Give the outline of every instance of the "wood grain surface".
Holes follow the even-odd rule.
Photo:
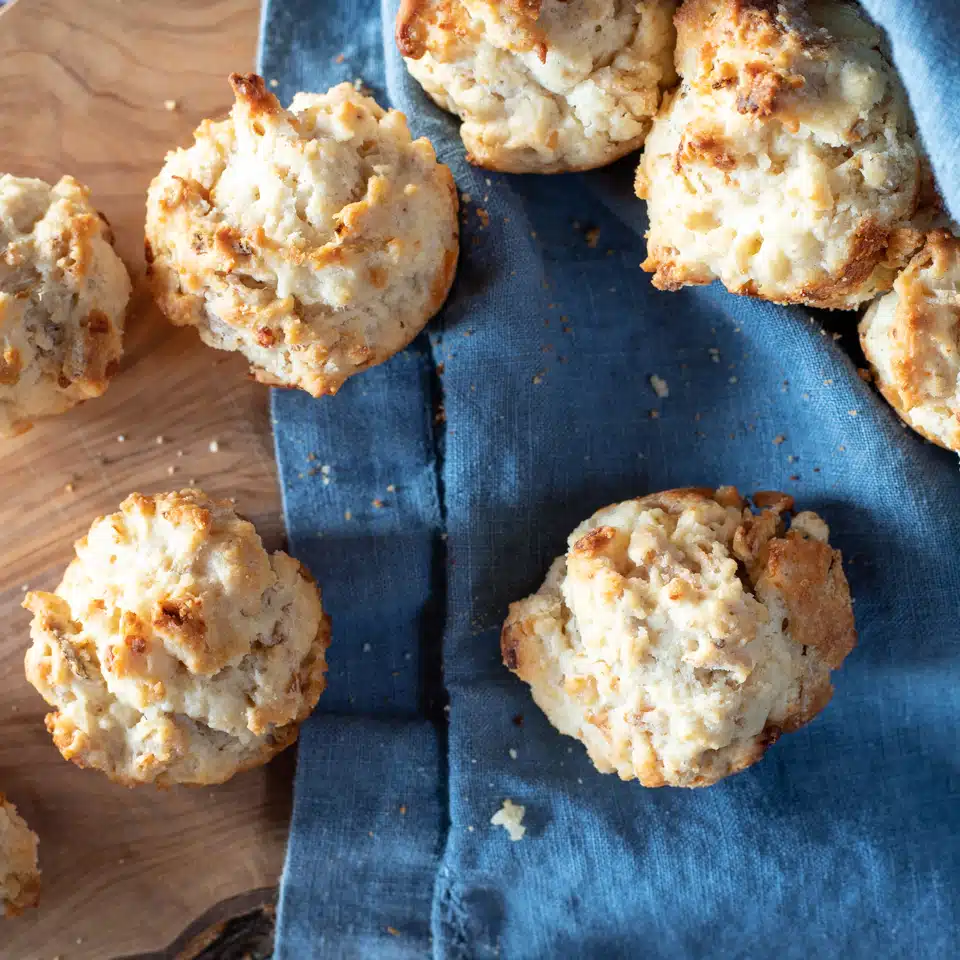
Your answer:
[[[225,75],[253,65],[259,10],[258,0],[20,0],[0,11],[0,171],[54,180],[67,171],[92,187],[95,202],[113,224],[120,252],[138,285],[128,322],[126,358],[106,395],[2,445],[0,478],[0,785],[39,833],[43,888],[40,908],[0,925],[0,957],[11,960],[97,960],[142,954],[169,958],[184,951],[185,936],[199,937],[196,923],[212,925],[269,900],[280,870],[288,822],[292,754],[217,789],[127,790],[63,761],[43,728],[45,705],[24,679],[22,661],[28,638],[28,614],[20,606],[24,587],[53,589],[72,552],[72,544],[95,516],[112,510],[129,491],[157,491],[197,483],[213,495],[236,496],[239,510],[253,520],[271,548],[281,544],[282,526],[265,389],[247,380],[243,361],[202,347],[194,331],[174,331],[160,318],[142,291],[144,193],[169,148],[186,143],[200,118],[224,114],[231,99]]]

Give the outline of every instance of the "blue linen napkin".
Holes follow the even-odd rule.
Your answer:
[[[351,381],[332,400],[275,392],[276,439],[291,547],[319,578],[335,622],[328,689],[301,737],[293,819],[278,919],[276,958],[460,958],[813,957],[944,957],[959,955],[960,778],[958,774],[960,478],[954,457],[915,438],[859,378],[849,359],[805,312],[734,297],[715,287],[660,294],[643,273],[645,210],[630,189],[635,158],[584,176],[524,177],[490,174],[465,164],[455,121],[431,105],[407,75],[392,45],[392,0],[381,16],[374,0],[344,3],[268,0],[260,66],[282,97],[361,77],[379,100],[405,110],[415,135],[429,135],[465,195],[460,272],[445,310],[407,352]],[[596,773],[579,744],[556,733],[500,661],[497,635],[508,604],[535,589],[576,523],[607,502],[675,486],[727,484],[746,490],[782,488],[825,516],[847,561],[861,641],[836,678],[835,700],[811,726],[780,741],[761,764],[708,790],[647,789]],[[960,3],[873,0],[866,5],[891,32],[928,148],[955,216],[960,210],[957,150]],[[527,837],[516,844],[488,821],[506,797],[526,806]],[[648,383],[653,373],[668,381],[669,397],[659,398]],[[449,728],[442,723],[442,686],[450,698]],[[586,243],[586,228],[600,229],[597,246]]]

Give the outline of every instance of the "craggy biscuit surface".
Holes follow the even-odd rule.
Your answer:
[[[944,229],[928,234],[925,245],[896,280],[892,291],[871,304],[860,325],[860,337],[864,352],[874,371],[878,387],[897,412],[911,427],[931,441],[960,453],[960,240]]]
[[[904,92],[883,50],[883,37],[853,4],[820,0],[687,0],[677,14],[679,89],[667,97],[647,139],[636,180],[637,195],[649,202],[648,258],[643,265],[659,289],[670,290],[720,279],[728,290],[779,302],[849,310],[890,287],[896,274],[923,240],[911,224],[921,189],[921,158]]]
[[[534,699],[558,731],[583,741],[596,768],[651,786],[707,786],[756,762],[781,733],[796,730],[822,710],[831,697],[830,671],[838,668],[857,640],[850,596],[839,553],[827,544],[828,527],[815,513],[798,513],[788,530],[785,518],[793,499],[781,493],[755,494],[760,513],[752,512],[733,487],[718,489],[679,489],[616,504],[600,510],[572,532],[567,553],[555,561],[538,593],[512,605],[500,638],[504,664],[529,685]]]
[[[125,313],[131,290],[128,272],[112,247],[112,235],[107,224],[91,204],[88,189],[67,175],[53,186],[43,181],[0,174],[0,437],[16,435],[30,428],[35,419],[65,412],[82,401],[102,394],[121,355]]]
[[[40,874],[37,858],[38,838],[18,813],[16,807],[0,793],[0,913],[8,916],[16,916],[25,909],[37,905],[40,888]]]
[[[611,0],[403,0],[396,24],[397,41],[409,70],[433,100],[462,119],[461,135],[472,163],[497,171],[549,173],[603,166],[641,146],[660,101],[661,90],[676,79],[671,61],[675,35],[671,20],[676,4],[671,0],[638,0],[622,3]]]
[[[261,77],[232,75],[236,102],[227,120],[202,122],[191,147],[171,152],[147,194],[146,250],[153,291],[162,310],[175,325],[194,325],[207,345],[244,354],[256,378],[265,383],[299,387],[316,396],[334,393],[348,377],[383,361],[407,345],[442,305],[454,277],[458,248],[457,195],[449,169],[438,162],[427,139],[412,141],[403,114],[384,110],[346,83],[323,94],[298,93],[286,111],[265,87]]]
[[[26,676],[54,709],[46,724],[63,756],[81,766],[97,768],[121,783],[219,783],[241,770],[262,764],[296,739],[298,724],[309,715],[323,690],[330,631],[318,588],[299,562],[282,552],[267,554],[252,524],[238,517],[229,501],[215,501],[196,489],[153,496],[131,494],[116,513],[97,519],[76,546],[76,555],[55,593],[29,592],[23,604],[34,613]]]

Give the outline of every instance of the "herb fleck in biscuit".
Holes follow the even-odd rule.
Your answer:
[[[330,629],[317,586],[298,561],[281,552],[267,554],[252,524],[236,516],[230,501],[214,501],[197,489],[152,496],[130,495],[117,513],[97,519],[76,546],[76,555],[55,593],[29,592],[23,604],[34,613],[26,669],[27,678],[54,708],[46,724],[63,756],[81,766],[97,768],[121,784],[221,783],[240,771],[262,764],[296,740],[298,724],[310,714],[323,689]]]
[[[462,119],[461,134],[471,162],[489,169],[512,172],[548,173],[601,167],[641,146],[660,101],[661,90],[675,80],[672,59],[675,34],[671,20],[676,4],[671,0],[634,0],[622,4],[613,0],[403,0],[396,24],[397,42],[409,70],[433,100]]]
[[[25,909],[37,905],[40,887],[40,873],[37,860],[38,838],[18,813],[15,806],[0,793],[0,912],[8,917],[17,915]]]
[[[906,423],[925,437],[946,448],[960,453],[960,284],[960,241],[947,230],[937,230],[928,235],[925,245],[896,280],[892,291],[871,304],[860,325],[860,337],[864,352],[874,371],[879,389]]]
[[[799,513],[786,530],[792,498],[778,492],[754,495],[761,512],[754,514],[734,488],[674,490],[605,507],[571,534],[567,553],[554,562],[540,591],[512,606],[500,640],[505,665],[530,685],[534,699],[559,731],[582,741],[597,769],[650,786],[707,786],[758,761],[780,734],[798,729],[824,708],[833,693],[829,677],[855,645],[856,635],[849,591],[838,552],[827,544],[828,527],[815,513]]]
[[[171,152],[147,194],[146,250],[153,290],[161,309],[174,324],[195,326],[207,345],[244,354],[258,380],[275,385],[300,387],[315,396],[334,393],[349,376],[382,362],[407,345],[442,305],[454,277],[458,249],[457,195],[449,168],[437,162],[433,148],[426,139],[412,141],[403,114],[386,110],[344,83],[323,94],[298,93],[285,111],[257,75],[230,77],[237,100],[227,120],[201,123],[192,147]]]
[[[65,412],[84,400],[102,395],[121,355],[125,313],[131,290],[128,272],[112,247],[112,235],[106,222],[91,205],[87,188],[68,175],[52,186],[43,181],[0,174],[0,436],[13,436],[29,429],[35,419]]]
[[[637,195],[648,201],[649,222],[647,269],[659,289],[670,290],[720,279],[729,290],[781,303],[800,303],[824,308],[851,309],[890,287],[894,277],[923,239],[911,226],[922,186],[921,158],[904,92],[883,50],[883,37],[854,5],[838,1],[688,0],[677,13],[677,69],[684,79],[678,91],[667,98],[652,128],[637,174]]]

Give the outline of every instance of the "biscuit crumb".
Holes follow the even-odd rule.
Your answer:
[[[518,757],[518,752],[515,748],[511,748],[507,751],[509,755],[512,760],[516,760]]]
[[[372,648],[370,643],[368,642],[363,644],[362,648],[362,652],[366,653],[370,652]]]
[[[490,823],[495,826],[502,826],[507,832],[511,840],[515,842],[522,840],[527,829],[521,824],[526,810],[523,805],[516,805],[509,799],[505,799],[501,810],[497,811],[491,818]]]
[[[733,376],[730,376],[728,381],[730,384],[734,384],[738,383],[738,377],[735,375],[731,375]]]
[[[348,521],[352,520],[352,512],[349,510],[345,510],[344,514],[344,518],[347,522]]]
[[[400,936],[399,931],[395,928],[391,926],[386,926],[386,930],[390,935],[395,936]]]
[[[167,467],[167,473],[172,476],[176,471],[176,467],[172,465],[171,465]]]
[[[852,409],[848,411],[848,415],[852,417],[856,417],[858,414],[858,410],[854,409]]]
[[[69,493],[73,493],[75,490],[75,484],[72,482],[67,482],[64,487],[64,492]]]
[[[394,484],[391,484],[387,485],[386,490],[389,493],[393,493],[397,490]]]
[[[169,112],[173,112],[177,110],[179,105],[177,99],[168,99],[163,102],[164,109]]]
[[[127,437],[123,434],[119,434],[116,438],[116,442],[120,443],[124,443]]]
[[[214,453],[219,452],[220,447],[218,441],[215,439],[210,441],[208,448],[209,452]]]
[[[490,224],[490,218],[486,209],[478,207],[476,210],[477,215],[481,222],[482,229],[487,229]]]
[[[378,498],[374,498],[371,502],[372,507],[376,509],[382,509],[384,506],[384,502]]]
[[[785,435],[779,434],[772,441],[774,445],[780,445],[784,443],[786,439]]]
[[[649,377],[649,381],[656,395],[661,398],[667,398],[669,395],[669,388],[667,382],[662,378],[655,374]]]
[[[600,229],[595,227],[585,231],[585,236],[588,248],[597,248],[600,236]]]
[[[279,81],[275,78],[271,78],[269,81],[269,87],[276,89],[279,85]]]
[[[339,64],[345,62],[345,55],[341,52],[334,58],[334,62]]]
[[[165,437],[162,435],[158,435],[155,440],[156,444],[159,445],[163,445],[165,442]]]
[[[399,812],[401,816],[405,816],[407,812],[407,809],[406,805],[402,804],[399,808]]]

